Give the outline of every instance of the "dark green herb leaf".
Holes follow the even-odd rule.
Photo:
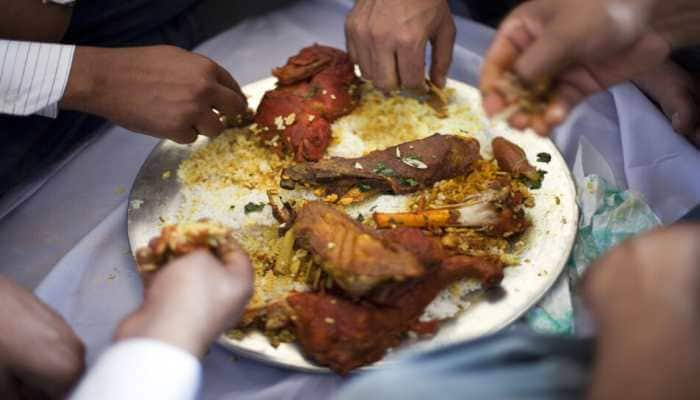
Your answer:
[[[244,210],[245,214],[251,213],[253,212],[257,212],[261,211],[265,207],[265,203],[264,202],[256,203],[250,202],[245,205]]]
[[[376,211],[377,205],[375,205],[373,206],[368,210],[371,212],[373,212],[375,209]]]
[[[356,218],[357,221],[361,223],[364,221],[364,217],[363,214],[360,213]]]
[[[413,187],[418,185],[418,183],[415,179],[411,178],[405,178],[401,177],[400,179],[399,177],[399,183],[403,186],[408,186]]]
[[[543,163],[549,163],[551,160],[551,156],[549,153],[543,152],[537,154],[537,161]]]
[[[362,183],[359,183],[357,186],[360,191],[363,192],[368,192],[372,190],[372,188],[370,185]]]
[[[531,189],[540,189],[542,184],[542,182],[547,171],[541,170],[537,170],[539,177],[537,180],[532,180],[524,177],[523,179],[523,183],[524,183]]]
[[[230,211],[233,211],[234,210],[236,206],[235,205],[231,205],[229,208]]]
[[[382,176],[391,177],[395,176],[395,171],[387,166],[383,163],[381,162],[376,165],[376,166],[373,171],[375,173]]]

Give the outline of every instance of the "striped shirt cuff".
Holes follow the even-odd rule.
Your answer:
[[[135,338],[115,343],[101,355],[96,363],[83,378],[69,399],[74,400],[121,400],[125,399],[172,400],[192,400],[196,398],[202,378],[201,363],[193,355],[177,347],[151,339]]]
[[[24,116],[34,114],[55,118],[59,112],[57,104],[64,94],[71,68],[75,46],[58,44],[4,40],[0,40],[0,113]]]

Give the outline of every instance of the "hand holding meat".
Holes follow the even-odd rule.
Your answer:
[[[84,368],[84,347],[80,340],[61,317],[27,291],[4,278],[0,278],[0,318],[3,322],[0,326],[0,364],[2,368],[0,374],[0,398],[6,399],[25,398],[61,398],[66,395],[79,378]]]
[[[193,142],[199,134],[215,137],[225,128],[215,109],[233,123],[242,123],[248,115],[246,98],[233,78],[225,69],[205,57],[170,46],[154,46],[137,48],[111,49],[80,47],[76,50],[74,62],[64,97],[60,104],[61,108],[96,114],[128,129],[157,137],[170,139],[179,143]]]
[[[363,77],[373,82],[378,89],[387,92],[401,88],[426,91],[424,62],[427,44],[432,43],[432,60],[430,70],[430,80],[442,88],[445,84],[448,71],[451,62],[456,29],[447,1],[443,0],[359,0],[348,16],[346,24],[346,42],[351,59],[361,67]]]
[[[180,249],[171,248],[170,256],[177,254],[185,254],[162,266],[156,265],[170,257],[157,258],[165,254],[140,254],[140,265],[142,274],[150,274],[145,290],[144,301],[141,307],[122,322],[116,334],[117,340],[132,337],[150,337],[177,346],[199,357],[203,356],[211,342],[225,329],[234,325],[238,320],[251,295],[252,287],[252,270],[247,255],[232,241],[218,242],[215,250],[209,250],[208,244],[213,245],[212,237],[208,236],[200,243],[195,241],[186,243],[177,238],[170,242]],[[153,265],[159,267],[154,270],[143,271],[144,259],[148,256],[154,256],[148,261],[157,261]]]
[[[570,110],[587,96],[651,70],[660,65],[668,56],[672,48],[698,42],[700,38],[696,24],[681,20],[681,15],[696,15],[697,3],[683,0],[665,2],[651,1],[647,2],[599,0],[584,2],[553,0],[538,0],[525,3],[512,12],[501,25],[494,41],[486,56],[481,76],[481,88],[484,95],[484,107],[488,114],[493,115],[507,109],[514,111],[509,121],[516,128],[530,127],[540,134],[547,134],[566,117]]]

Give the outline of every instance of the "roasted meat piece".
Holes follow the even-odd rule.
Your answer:
[[[277,77],[281,85],[288,85],[309,79],[323,70],[329,67],[346,64],[351,64],[347,53],[331,47],[314,44],[314,45],[304,48],[297,54],[289,58],[287,62],[284,66],[273,69],[272,74]]]
[[[232,230],[218,223],[204,219],[197,222],[166,226],[162,228],[160,235],[150,240],[148,246],[142,247],[136,251],[136,260],[139,273],[146,287],[159,269],[174,259],[199,249],[208,249],[216,256],[221,258],[226,254],[240,248],[233,235]]]
[[[492,146],[494,157],[497,161],[499,168],[516,176],[523,176],[533,181],[541,179],[539,172],[530,164],[524,151],[516,144],[502,137],[497,137],[492,140]]]
[[[446,252],[438,239],[434,237],[430,237],[420,229],[400,227],[401,228],[383,230],[379,231],[384,238],[389,241],[399,245],[414,254],[421,264],[427,268],[431,268],[440,264],[447,256]]]
[[[349,113],[356,107],[359,93],[356,89],[358,79],[354,72],[354,66],[350,61],[347,54],[337,49],[316,44],[301,50],[300,53],[290,58],[285,66],[273,70],[273,74],[278,78],[278,86],[265,94],[255,115],[256,131],[260,133],[267,143],[281,151],[285,150],[293,153],[297,161],[321,159],[329,142],[331,133],[330,124],[336,119]]]
[[[422,276],[426,269],[412,253],[388,240],[383,238],[374,231],[360,224],[335,208],[322,202],[309,202],[299,212],[292,228],[298,245],[316,256],[322,269],[327,272],[342,289],[352,296],[359,297],[367,293],[380,284],[391,281],[401,281]]]
[[[405,333],[418,323],[418,319],[437,294],[452,283],[464,278],[473,276],[475,270],[502,269],[502,266],[492,265],[494,261],[489,259],[469,257],[457,262],[444,263],[433,269],[424,277],[418,280],[402,284],[386,298],[384,305],[376,305],[365,302],[357,303],[324,293],[292,293],[286,300],[292,316],[289,320],[293,324],[296,336],[304,352],[318,362],[342,374],[381,359],[389,348],[397,346],[401,341]]]
[[[363,157],[357,158],[333,158],[312,163],[308,162],[287,168],[283,173],[281,186],[292,190],[297,183],[321,187],[341,197],[355,187],[361,191],[384,192],[399,194],[411,193],[430,186],[438,181],[468,174],[472,169],[473,162],[480,159],[479,144],[476,139],[465,139],[450,135],[435,134],[427,138],[404,143],[384,150],[374,151]]]

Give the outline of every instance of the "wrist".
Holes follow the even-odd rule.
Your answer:
[[[197,333],[197,328],[190,326],[189,327],[177,320],[169,321],[167,317],[161,317],[165,313],[152,313],[145,309],[141,308],[127,317],[121,322],[116,331],[114,337],[114,341],[120,341],[137,338],[142,338],[151,339],[177,347],[199,358],[203,357],[208,347],[208,342],[197,339],[203,335]]]
[[[59,103],[60,109],[88,112],[90,103],[96,96],[96,92],[100,86],[98,82],[101,69],[99,63],[101,49],[90,47],[81,47],[76,47],[66,88],[63,96]]]

